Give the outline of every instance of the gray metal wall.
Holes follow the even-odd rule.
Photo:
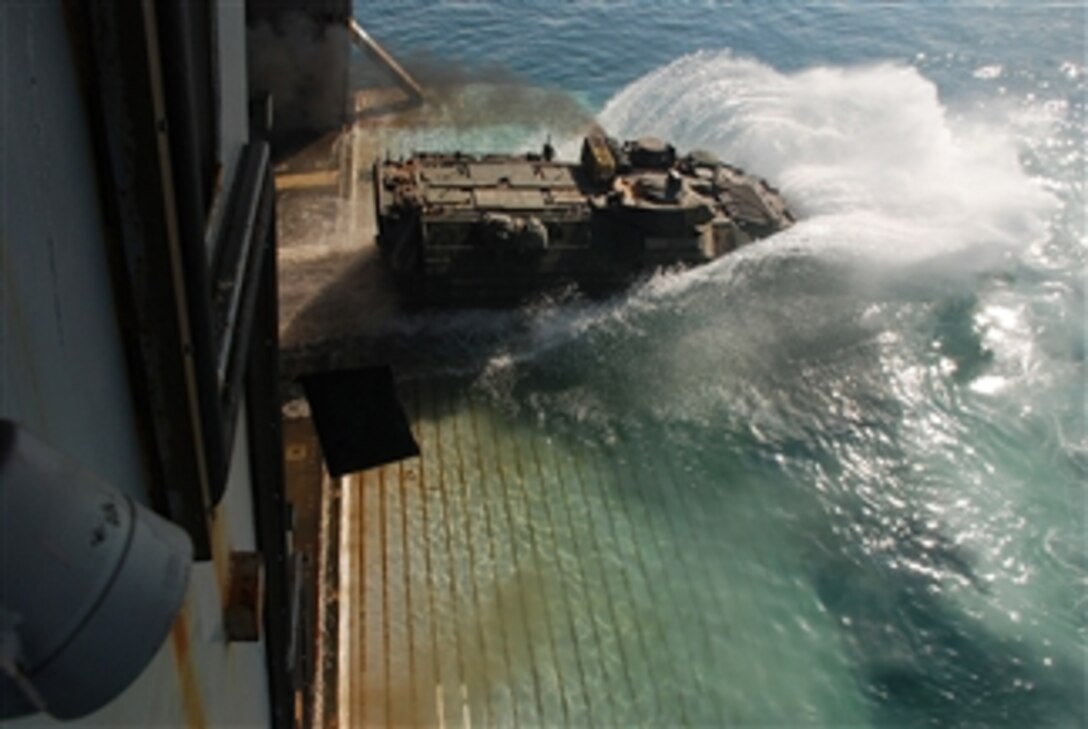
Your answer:
[[[0,136],[3,150],[0,167],[0,414],[19,421],[42,438],[143,503],[148,502],[122,346],[114,307],[90,139],[60,1],[20,0],[0,4],[0,94]]]
[[[0,416],[12,418],[140,502],[149,503],[149,490],[119,321],[115,307],[92,138],[62,0],[2,0],[0,8]],[[270,704],[263,643],[228,644],[223,627],[223,596],[227,582],[226,561],[230,551],[256,549],[247,428],[243,409],[234,445],[226,491],[212,518],[214,559],[194,566],[184,609],[151,664],[128,690],[100,711],[75,723],[87,726],[269,726]],[[219,161],[228,180],[248,133],[243,2],[218,0],[212,4],[218,35]],[[35,715],[4,726],[53,725],[48,716]]]

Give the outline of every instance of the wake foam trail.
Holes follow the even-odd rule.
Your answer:
[[[652,134],[670,140],[680,149],[706,148],[767,178],[781,189],[804,221],[783,238],[799,246],[844,250],[902,263],[953,258],[975,272],[1008,252],[1016,252],[1043,237],[1055,201],[1021,168],[1016,144],[1000,126],[957,121],[943,106],[936,86],[911,67],[889,63],[853,68],[815,68],[787,74],[755,61],[736,57],[728,52],[699,52],[679,59],[635,81],[611,99],[598,118],[606,129],[622,138]]]

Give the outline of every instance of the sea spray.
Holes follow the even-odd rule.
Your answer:
[[[814,247],[840,247],[875,259],[911,261],[963,251],[992,263],[996,254],[1019,250],[1042,237],[1054,201],[1022,170],[1016,144],[997,126],[957,122],[942,103],[936,86],[912,67],[887,63],[851,68],[815,68],[788,74],[727,52],[703,52],[686,56],[641,78],[616,95],[599,115],[602,124],[617,135],[654,133],[684,148],[705,147],[762,175],[781,188],[806,222],[789,236]]]
[[[632,84],[608,103],[602,116],[610,131],[628,137],[654,132],[683,148],[708,147],[779,184],[805,217],[793,230],[696,270],[660,273],[612,300],[590,303],[570,294],[513,311],[414,315],[395,322],[392,334],[429,344],[444,364],[429,377],[451,378],[485,408],[561,444],[571,444],[631,476],[608,487],[681,555],[698,555],[706,589],[686,589],[670,564],[650,564],[649,577],[707,618],[716,639],[730,643],[698,668],[702,675],[729,676],[706,695],[741,718],[857,722],[858,707],[839,708],[844,686],[856,686],[875,723],[910,722],[936,713],[961,726],[1084,713],[1076,690],[1084,675],[1077,661],[1078,580],[1085,580],[1078,516],[1060,504],[1075,503],[1084,425],[1055,405],[1053,380],[1070,376],[1037,347],[1015,257],[1045,236],[1054,203],[1019,163],[1020,145],[1002,124],[953,115],[930,82],[913,69],[893,64],[780,73],[763,64],[715,52],[686,57]],[[691,628],[652,603],[639,606],[687,645]],[[1054,521],[1042,543],[1024,515],[1043,511]],[[450,145],[463,132],[437,128],[433,138]],[[635,548],[653,554],[651,536],[630,527],[647,542]],[[664,656],[662,671],[689,670]]]
[[[500,354],[522,358],[538,347],[548,348],[601,322],[623,323],[642,311],[676,299],[685,288],[713,289],[719,284],[741,290],[733,279],[812,252],[829,259],[849,260],[858,286],[901,289],[904,275],[916,280],[937,278],[956,286],[1042,238],[1055,201],[1019,165],[1017,145],[997,126],[955,119],[941,102],[936,87],[914,68],[886,63],[855,68],[816,68],[788,74],[728,52],[702,52],[683,57],[641,78],[615,95],[598,116],[606,130],[622,138],[654,134],[673,141],[679,149],[707,148],[754,171],[781,188],[803,219],[793,229],[702,268],[650,277],[644,285],[605,303],[592,303],[566,297],[535,302],[521,312],[493,317],[446,315],[411,318],[393,325],[406,331],[448,330],[458,339],[506,340]],[[480,149],[496,128],[462,130],[439,125],[400,139],[399,147],[449,149],[461,142]],[[532,145],[535,136],[513,124],[499,137],[514,145]],[[562,156],[577,154],[577,135],[556,139]],[[719,294],[740,302],[744,297],[736,292]]]
[[[912,68],[886,64],[853,69],[813,69],[788,76],[727,54],[695,54],[653,72],[618,94],[600,115],[605,126],[621,136],[654,133],[683,147],[706,147],[774,179],[804,215],[795,229],[698,270],[658,276],[611,302],[535,307],[517,330],[507,330],[473,387],[505,413],[520,414],[565,437],[648,466],[664,451],[686,465],[692,489],[708,514],[742,513],[765,526],[758,537],[779,566],[809,574],[816,599],[842,623],[844,647],[879,721],[908,721],[940,711],[953,724],[1044,716],[1045,706],[1067,719],[1084,707],[1060,708],[1082,677],[1072,654],[1057,647],[1067,619],[1063,608],[1018,629],[1039,594],[1071,596],[1055,575],[1026,591],[1031,577],[1015,505],[1051,502],[1017,474],[1040,467],[1029,454],[1010,458],[1016,442],[1045,440],[1046,422],[1033,418],[1025,431],[1004,411],[986,424],[987,407],[969,396],[1001,393],[995,369],[1009,356],[1033,361],[1038,353],[994,339],[1006,328],[1021,342],[1032,338],[1015,309],[1004,316],[988,282],[1015,267],[1015,257],[1046,237],[1056,201],[1020,166],[1018,146],[1001,125],[952,118],[932,84]],[[1078,542],[1075,516],[1047,541],[1068,554]],[[1076,455],[1062,453],[1049,468],[1058,480],[1075,479]],[[723,536],[734,559],[747,545]],[[1061,487],[1052,499],[1071,498]]]
[[[675,723],[688,699],[709,700],[718,711],[686,715],[693,723],[782,725],[1073,726],[1084,725],[1085,594],[1084,243],[1084,128],[1083,10],[1046,6],[803,5],[794,7],[676,4],[664,15],[638,3],[531,7],[460,3],[387,9],[390,28],[454,55],[497,59],[601,101],[644,73],[607,106],[630,112],[605,124],[622,136],[655,133],[684,147],[706,146],[780,185],[807,217],[789,233],[697,270],[658,275],[606,303],[567,298],[497,315],[477,312],[406,321],[403,332],[451,343],[448,359],[463,358],[452,389],[474,399],[473,419],[495,416],[504,431],[524,433],[548,464],[570,452],[617,477],[601,486],[602,499],[574,510],[576,529],[561,532],[593,571],[633,582],[640,626],[649,626],[653,683],[639,683],[666,713],[637,715],[648,724]],[[504,129],[496,143],[488,130],[436,130],[423,145],[486,151],[498,142],[537,148],[533,132]],[[607,702],[626,703],[623,682],[588,680],[597,724],[622,723]],[[567,468],[549,480],[527,478],[526,489],[561,508],[579,486]],[[609,633],[620,626],[586,600],[605,591],[593,580],[572,592],[574,615]],[[591,638],[579,635],[586,667],[618,665]],[[620,643],[640,657],[634,632],[615,631]],[[578,154],[574,136],[556,141],[564,158]],[[693,48],[737,48],[732,60],[718,50],[690,56]],[[614,550],[609,522],[627,540]],[[1053,216],[1040,187],[1062,207]],[[607,541],[603,550],[592,549],[591,533]],[[697,590],[684,585],[693,564]],[[623,28],[602,43],[601,30]]]

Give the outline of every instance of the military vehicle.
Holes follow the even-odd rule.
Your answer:
[[[674,147],[653,137],[623,143],[595,132],[583,140],[580,164],[557,161],[550,143],[538,154],[515,155],[446,153],[418,153],[406,159],[378,161],[373,171],[379,246],[387,263],[411,302],[444,306],[500,306],[514,304],[544,292],[574,286],[591,296],[608,294],[659,268],[696,266],[792,225],[794,218],[780,194],[766,182],[701,151],[679,157]]]

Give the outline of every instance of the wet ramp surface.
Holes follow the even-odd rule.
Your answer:
[[[722,553],[738,538],[758,553],[761,548],[738,520],[719,522],[678,462],[666,453],[572,441],[548,429],[504,415],[458,381],[402,380],[399,390],[423,456],[362,473],[344,482],[348,568],[353,578],[347,589],[348,648],[343,678],[350,725],[509,726],[572,725],[725,725],[766,718],[769,705],[781,706],[779,717],[801,716],[835,666],[818,639],[807,657],[821,668],[798,661],[787,629],[771,641],[743,627],[746,622],[820,621],[815,605],[782,608],[779,615],[742,587],[745,577],[723,566]],[[757,564],[774,564],[775,553],[762,553]],[[792,660],[793,669],[774,666]]]

